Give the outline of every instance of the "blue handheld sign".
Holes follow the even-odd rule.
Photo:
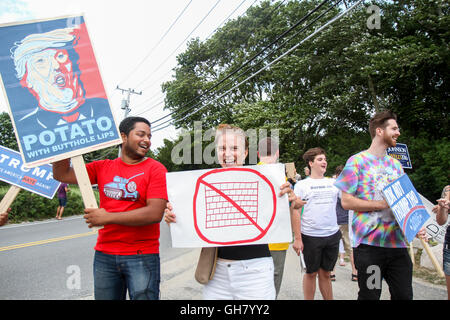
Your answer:
[[[24,166],[20,153],[0,145],[0,180],[45,197],[51,199],[52,199],[60,184],[60,182],[53,179],[52,166],[48,164],[33,168],[28,168]]]
[[[400,161],[404,169],[412,169],[412,165],[409,154],[408,149],[406,144],[398,143],[397,143],[395,147],[391,147],[387,149],[387,154],[392,157]]]
[[[412,241],[421,228],[430,217],[423,203],[422,203],[420,195],[418,194],[408,176],[405,174],[388,185],[383,190],[383,194],[391,209],[408,242]]]

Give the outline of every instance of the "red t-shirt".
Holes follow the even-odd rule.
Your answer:
[[[146,206],[146,200],[151,198],[168,199],[166,187],[166,168],[156,160],[149,158],[138,164],[132,165],[124,163],[121,159],[103,160],[93,162],[86,165],[87,170],[92,184],[98,184],[100,199],[100,207],[109,212],[125,212]],[[122,255],[134,255],[139,253],[146,254],[159,253],[159,238],[160,234],[159,223],[142,226],[127,226],[115,224],[105,225],[99,232],[95,249],[107,254]]]

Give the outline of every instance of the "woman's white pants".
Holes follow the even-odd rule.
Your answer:
[[[274,271],[274,266],[272,257],[259,258],[246,260],[230,261],[218,260],[214,276],[203,288],[203,296],[205,300],[275,300]]]

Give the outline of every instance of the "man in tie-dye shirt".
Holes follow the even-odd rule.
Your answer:
[[[369,128],[372,139],[370,148],[349,158],[342,172],[334,185],[342,191],[342,205],[344,209],[354,210],[352,223],[354,256],[355,265],[358,271],[358,280],[359,288],[358,299],[379,299],[381,292],[381,279],[384,278],[388,284],[392,299],[412,299],[412,263],[407,250],[407,242],[392,212],[382,195],[382,190],[386,185],[400,177],[404,172],[400,162],[386,154],[386,148],[395,146],[400,133],[396,120],[396,115],[388,110],[376,114],[370,121]]]

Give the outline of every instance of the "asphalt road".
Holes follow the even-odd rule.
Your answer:
[[[93,299],[93,283],[92,266],[96,233],[88,228],[81,216],[67,217],[60,221],[50,220],[39,222],[0,226],[0,300],[11,299],[77,300],[82,299]],[[202,299],[202,286],[194,280],[194,272],[200,249],[179,249],[171,248],[170,233],[166,223],[161,223],[161,299]],[[279,299],[303,300],[302,287],[302,276],[299,270],[299,261],[293,250],[289,248],[286,261],[284,276]],[[348,264],[344,267],[338,266],[336,270],[336,280],[333,284],[334,298],[340,300],[353,300],[357,298],[358,285],[350,280],[351,270]],[[445,286],[432,285],[414,278],[414,300],[446,300],[447,295]],[[389,293],[384,282],[382,299],[389,299]],[[322,299],[317,289],[316,299]]]
[[[94,252],[94,248],[97,236],[95,232],[88,228],[81,216],[66,217],[59,221],[54,219],[39,222],[18,224],[9,224],[0,228],[0,300],[9,299],[43,299],[47,300],[74,299],[91,299],[93,295],[93,280],[92,267]],[[161,226],[161,263],[168,261],[179,255],[184,253],[187,249],[171,249],[170,233],[164,222]]]

